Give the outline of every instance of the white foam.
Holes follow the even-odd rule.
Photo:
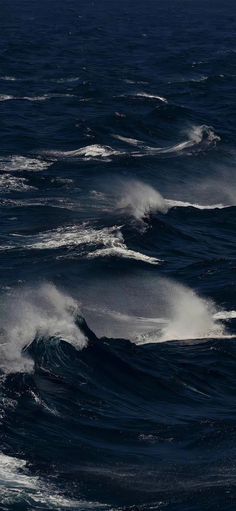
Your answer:
[[[221,140],[219,136],[215,134],[214,130],[210,127],[205,125],[197,126],[191,128],[188,134],[188,138],[187,140],[177,144],[163,148],[152,147],[146,146],[146,152],[151,155],[159,154],[163,154],[182,153],[183,151],[190,150],[190,151],[199,146],[204,149],[206,149],[210,146],[215,146],[217,142]]]
[[[16,177],[6,173],[7,174],[0,175],[0,190],[2,193],[19,192],[31,191],[37,189],[34,187],[29,185],[27,180],[26,178]]]
[[[152,264],[159,264],[160,260],[132,250],[128,249],[125,243],[122,235],[120,226],[115,226],[99,229],[95,229],[85,223],[80,225],[76,225],[60,227],[54,230],[48,231],[41,233],[36,236],[32,236],[12,235],[13,241],[11,248],[15,246],[23,246],[27,249],[45,250],[63,248],[71,249],[79,247],[80,251],[78,255],[85,256],[89,258],[113,256],[138,260]],[[60,257],[67,257],[66,253]]]
[[[142,97],[150,99],[158,100],[164,103],[168,103],[167,99],[163,97],[158,95],[154,95],[143,92],[140,92],[135,95],[137,97]]]
[[[71,97],[75,97],[75,95],[67,93],[50,93],[52,94],[47,94],[32,96],[22,96],[4,95],[6,94],[0,95],[0,101],[7,101],[12,100],[19,101],[24,100],[22,101],[37,102],[46,101],[54,98]]]
[[[122,238],[119,227],[115,227],[99,229],[94,229],[86,224],[79,225],[73,225],[61,227],[54,230],[44,232],[34,237],[28,238],[28,244],[26,238],[24,238],[24,242],[28,248],[32,248],[40,250],[61,248],[66,247],[71,248],[83,246],[87,247],[96,246],[111,246],[117,239]]]
[[[229,206],[221,204],[221,203],[209,205],[201,205],[197,203],[192,203],[184,201],[172,200],[165,199],[165,202],[169,209],[171,208],[178,207],[192,207],[196,209],[204,210],[223,209],[229,207]]]
[[[74,323],[74,311],[78,311],[78,304],[70,297],[57,290],[52,284],[43,284],[37,288],[23,288],[19,290],[13,290],[7,295],[1,296],[0,311],[0,327],[1,331],[0,344],[0,365],[4,372],[27,371],[31,371],[33,367],[33,362],[22,355],[22,349],[33,341],[36,337],[41,336],[46,338],[54,336],[66,340],[78,348],[83,348],[86,344],[86,339]]]
[[[220,311],[215,314],[214,317],[217,320],[226,320],[235,319],[236,317],[236,311],[234,310],[230,310],[232,311]]]
[[[102,257],[112,257],[112,256],[136,260],[155,265],[160,264],[161,260],[154,257],[151,257],[143,254],[139,252],[128,249],[122,242],[121,246],[118,245],[114,247],[102,249],[99,249],[89,254],[88,255],[89,258]]]
[[[36,508],[43,506],[47,506],[47,509],[59,509],[63,510],[74,509],[94,509],[94,506],[103,509],[107,509],[107,506],[96,502],[85,501],[66,498],[62,494],[58,493],[54,486],[47,483],[36,476],[32,476],[27,468],[26,463],[24,460],[1,453],[0,456],[0,480],[1,504],[8,507],[18,505],[28,505],[29,502]]]
[[[75,97],[75,95],[68,93],[53,93],[49,94],[45,94],[37,96],[28,96],[18,97],[14,99],[20,99],[28,101],[45,101],[56,98],[71,97]]]
[[[69,151],[51,151],[47,154],[54,156],[62,158],[79,158],[81,157],[88,160],[90,159],[103,158],[105,159],[122,154],[121,152],[113,149],[109,146],[105,146],[96,144],[95,144],[84,147],[77,150]]]
[[[215,146],[220,139],[220,138],[211,127],[205,125],[193,127],[188,134],[188,139],[180,143],[171,146],[163,147],[146,146],[144,142],[131,138],[122,136],[118,134],[114,134],[113,137],[130,145],[137,147],[137,151],[126,151],[113,149],[112,147],[104,145],[96,144],[89,145],[73,151],[54,151],[54,150],[44,153],[58,158],[82,158],[86,160],[95,159],[103,159],[110,162],[110,158],[119,156],[122,157],[126,156],[137,157],[152,156],[166,154],[179,154],[188,151],[192,154],[193,149],[198,147],[200,150],[204,150],[211,146]]]
[[[9,172],[22,171],[28,170],[31,171],[40,171],[45,169],[52,165],[52,162],[45,161],[41,159],[25,157],[20,155],[11,155],[0,159],[0,170]]]

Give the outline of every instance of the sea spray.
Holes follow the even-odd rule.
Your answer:
[[[121,195],[121,198],[117,200],[116,208],[127,212],[137,220],[142,220],[149,215],[158,211],[165,214],[168,210],[168,206],[163,198],[160,193],[151,186],[145,183],[141,182],[137,180],[129,180],[120,184],[119,191]]]
[[[221,209],[225,207],[222,203],[203,205],[198,203],[194,203],[186,201],[164,198],[158,190],[149,184],[136,179],[115,179],[109,182],[103,186],[106,191],[107,201],[103,200],[106,209],[115,212],[122,213],[134,218],[139,223],[145,221],[153,214],[157,213],[166,214],[171,209],[175,207],[191,207],[202,210]]]
[[[88,145],[83,147],[68,151],[52,150],[42,152],[45,156],[58,159],[72,158],[77,158],[85,160],[105,160],[109,162],[111,158],[137,157],[167,155],[177,155],[186,152],[192,154],[192,152],[199,152],[204,151],[209,148],[216,145],[220,138],[214,131],[212,127],[205,125],[191,127],[187,133],[187,139],[182,142],[178,142],[165,147],[150,146],[144,141],[137,140],[129,136],[128,137],[118,134],[113,134],[113,138],[128,145],[136,148],[130,150],[114,148],[110,146],[97,144]]]
[[[126,276],[125,280],[118,276],[108,281],[99,279],[95,280],[92,292],[83,289],[83,306],[84,314],[90,326],[99,337],[105,335],[109,337],[120,337],[132,340],[136,343],[161,342],[176,340],[219,338],[231,338],[230,324],[226,326],[224,319],[227,318],[231,319],[232,312],[223,310],[210,298],[201,296],[194,290],[171,279],[158,276],[153,274],[149,276],[146,272],[142,275]]]
[[[45,283],[36,288],[27,287],[13,291],[7,296],[1,296],[0,320],[1,330],[0,352],[1,356],[1,368],[6,372],[31,370],[33,363],[22,355],[22,349],[31,343],[36,337],[41,336],[47,338],[53,336],[62,338],[73,344],[79,348],[83,348],[86,344],[86,340],[74,321],[74,313],[79,309],[76,300],[60,292],[53,284]]]
[[[201,297],[194,291],[186,286],[167,280],[162,280],[164,296],[167,306],[167,311],[168,322],[162,330],[160,340],[194,339],[198,338],[221,337],[226,334],[225,329],[223,324],[217,321],[217,308],[213,301]]]

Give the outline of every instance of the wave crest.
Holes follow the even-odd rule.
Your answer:
[[[95,159],[104,159],[110,162],[110,158],[116,157],[139,157],[165,155],[176,155],[184,153],[191,154],[197,151],[204,151],[211,147],[214,147],[220,138],[211,127],[204,125],[200,125],[192,128],[188,133],[188,139],[182,142],[166,147],[158,147],[146,145],[144,141],[142,141],[116,134],[113,135],[114,138],[131,146],[135,146],[137,150],[116,149],[106,145],[94,144],[70,151],[50,151],[46,153],[49,156],[59,158],[81,158],[85,160]]]
[[[74,299],[62,293],[54,285],[46,283],[36,288],[24,288],[20,290],[15,290],[7,296],[1,297],[1,305],[0,322],[1,330],[0,341],[1,367],[5,372],[24,371],[28,371],[32,369],[33,365],[32,361],[22,355],[22,349],[34,341],[34,339],[41,336],[47,338],[52,336],[62,338],[73,344],[79,348],[83,348],[86,344],[86,339],[75,323],[74,313],[78,311],[78,304]]]

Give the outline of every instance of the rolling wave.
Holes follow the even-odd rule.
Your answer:
[[[203,511],[216,510],[234,511],[236,466],[235,460],[236,424],[235,420],[236,358],[235,253],[236,186],[235,168],[235,63],[233,2],[192,2],[147,2],[111,2],[105,1],[17,2],[2,2],[0,58],[1,151],[0,158],[1,223],[0,246],[0,511],[85,511]]]
[[[79,225],[73,225],[56,228],[58,229],[43,232],[32,236],[28,235],[12,234],[11,240],[11,244],[6,246],[4,250],[9,250],[14,248],[32,250],[53,250],[66,248],[67,250],[61,257],[74,257],[70,250],[75,250],[74,254],[76,256],[91,258],[102,257],[114,257],[132,259],[156,265],[162,262],[157,258],[148,256],[137,251],[131,250],[126,246],[121,230],[120,226],[107,227],[100,229],[95,229],[86,224]],[[76,251],[77,247],[80,251]]]
[[[24,348],[32,343],[34,339],[42,337],[47,338],[53,337],[62,338],[66,340],[81,350],[87,343],[86,338],[76,324],[74,315],[78,313],[78,304],[70,297],[57,290],[55,286],[46,283],[36,288],[25,288],[20,291],[14,290],[7,295],[1,298],[1,328],[0,345],[1,361],[0,365],[2,370],[6,372],[25,371],[33,371],[32,361],[28,358],[24,356]]]
[[[158,147],[145,146],[143,142],[117,135],[115,137],[131,145],[138,145],[138,144],[142,147],[143,151],[131,154],[134,156],[154,155],[163,154],[173,154],[177,155],[183,152],[188,152],[199,150],[203,151],[212,146],[215,146],[218,141],[220,141],[220,138],[214,131],[211,127],[204,125],[196,126],[191,129],[188,134],[188,140],[174,145],[162,148]]]
[[[36,339],[61,339],[67,341],[78,349],[84,349],[89,341],[93,342],[94,336],[80,315],[78,303],[75,299],[61,292],[52,284],[45,283],[36,288],[28,287],[17,290],[11,290],[1,298],[1,315],[0,319],[1,327],[0,345],[1,359],[1,368],[4,372],[27,371],[33,371],[32,360],[24,356],[27,354],[26,348]],[[127,325],[131,322],[133,333],[133,341],[138,344],[182,340],[228,338],[234,337],[227,329],[224,321],[234,319],[236,315],[235,311],[219,311],[213,301],[200,297],[193,290],[168,279],[159,279],[158,286],[162,301],[165,305],[163,317],[149,318],[120,314],[114,311],[108,314],[112,319]],[[143,329],[143,333],[136,336],[135,332],[137,325]],[[108,310],[104,309],[103,315],[105,323]],[[152,331],[147,331],[152,323]],[[143,300],[140,295],[139,301]],[[92,312],[97,310],[91,308]]]
[[[163,147],[154,147],[146,145],[144,142],[134,139],[116,134],[112,136],[120,141],[124,142],[129,145],[136,146],[138,150],[134,151],[128,151],[123,149],[119,150],[111,147],[97,144],[89,145],[73,151],[53,151],[45,152],[47,155],[59,158],[81,158],[86,160],[95,159],[109,159],[115,157],[139,157],[165,155],[176,155],[184,153],[191,154],[195,152],[204,151],[216,145],[220,138],[211,127],[204,125],[194,127],[190,130],[188,139],[183,142],[175,144],[171,146]]]
[[[150,185],[137,179],[121,179],[115,178],[104,184],[105,194],[100,192],[93,191],[92,197],[95,201],[99,201],[100,208],[110,212],[116,212],[125,216],[132,217],[137,221],[142,223],[149,222],[152,214],[159,213],[165,214],[170,210],[174,208],[194,208],[200,210],[208,210],[223,209],[231,206],[230,205],[221,203],[213,204],[203,204],[173,199],[164,198],[157,189]]]
[[[136,343],[156,343],[177,340],[181,341],[197,339],[229,339],[236,336],[230,329],[230,322],[235,316],[235,311],[223,311],[210,299],[201,297],[197,292],[170,279],[153,277],[146,282],[142,280],[134,282],[127,277],[127,288],[132,290],[126,292],[119,284],[116,285],[117,291],[123,296],[122,303],[110,293],[108,286],[103,286],[103,294],[100,298],[99,303],[91,309],[91,304],[84,309],[89,321],[101,335],[105,332],[111,337],[125,337]],[[148,309],[144,304],[149,304]],[[130,295],[133,300],[130,302]]]

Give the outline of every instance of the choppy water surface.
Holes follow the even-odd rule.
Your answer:
[[[137,2],[122,0],[12,1],[1,7],[0,74],[0,215],[0,290],[0,510],[91,510],[230,511],[235,509],[236,372],[235,231],[236,210],[235,145],[236,11],[234,3],[178,0]]]

